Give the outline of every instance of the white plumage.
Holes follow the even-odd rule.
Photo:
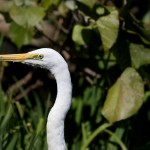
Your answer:
[[[57,86],[57,94],[55,102],[53,106],[48,115],[47,122],[47,136],[48,150],[65,150],[67,149],[65,145],[64,134],[64,120],[69,109],[71,104],[72,90],[71,80],[70,75],[67,64],[63,58],[59,53],[52,49],[46,48],[43,48],[23,54],[0,55],[0,60],[9,61],[13,61],[20,62],[31,65],[37,65],[41,67],[49,70],[54,76],[56,80]]]

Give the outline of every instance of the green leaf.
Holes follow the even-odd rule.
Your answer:
[[[22,119],[23,119],[24,115],[24,110],[23,110],[21,105],[17,100],[15,103],[19,114]]]
[[[144,100],[144,85],[141,77],[135,69],[131,68],[127,68],[122,74],[120,78],[118,78],[118,79],[114,85],[109,89],[104,105],[102,109],[102,113],[105,118],[111,123],[117,121],[128,118],[136,113],[142,105]]]
[[[80,45],[86,45],[89,41],[90,43],[91,31],[91,26],[84,26],[77,24],[79,25],[75,25],[73,30],[72,37],[73,41],[76,43]]]
[[[27,27],[25,26],[34,26],[38,25],[42,18],[44,17],[45,13],[43,8],[41,7],[36,6],[30,7],[18,7],[14,5],[11,9],[9,13],[11,18],[19,25]]]
[[[36,135],[39,135],[42,130],[44,126],[44,122],[45,123],[43,118],[40,118],[37,125],[36,131]]]
[[[112,124],[105,123],[101,125],[85,140],[87,141],[84,141],[83,146],[82,144],[81,150],[86,150],[89,145],[93,140],[94,142],[94,140],[96,137],[97,136],[107,128],[111,126]]]
[[[14,2],[16,6],[22,6],[24,4],[24,0],[13,0],[13,2]]]
[[[96,9],[96,13],[99,15],[103,15],[105,13],[105,9],[103,7],[99,7]]]
[[[5,132],[6,129],[7,131],[7,125],[9,121],[12,116],[13,109],[11,104],[7,101],[7,97],[6,96],[0,86],[0,132],[2,135],[4,131]]]
[[[70,1],[65,1],[65,3],[66,7],[70,9],[71,10],[75,10],[77,8],[76,4],[74,0]]]
[[[105,51],[108,51],[113,45],[116,41],[118,36],[119,24],[118,12],[115,8],[112,7],[108,9],[112,11],[109,12],[111,13],[105,16],[100,17],[97,21],[96,24],[97,22],[97,26],[101,36],[103,47]]]
[[[23,27],[18,25],[14,23],[12,23],[10,27],[10,34],[11,40],[18,46],[16,47],[21,47],[22,45],[29,44],[31,42],[33,35],[33,30],[32,28],[28,29],[23,28]]]
[[[13,0],[13,2],[14,2],[16,6],[21,6],[19,7],[26,6],[35,6],[37,2],[37,0]]]
[[[8,144],[6,148],[4,149],[7,150],[11,150],[15,149],[18,138],[18,133],[14,133],[16,134],[13,134],[13,136],[11,140]]]
[[[139,44],[135,44],[131,43],[130,46],[130,51],[132,66],[138,69],[140,66],[150,64],[150,50],[149,48],[145,48],[144,46]]]
[[[46,11],[53,3],[53,0],[42,0],[41,2],[42,8],[43,6]]]
[[[52,0],[42,0],[41,3],[42,7],[46,10],[52,5],[59,5],[61,2],[61,0],[54,0],[56,1]]]
[[[41,21],[45,14],[44,9],[40,7],[29,7],[26,11],[26,16],[27,24],[33,26],[34,26],[38,25],[40,21]]]
[[[106,132],[112,136],[116,144],[117,143],[119,146],[120,144],[121,150],[127,150],[127,147],[125,145],[120,139],[117,135],[118,134],[114,133],[111,131],[107,129],[105,129],[105,133]],[[113,150],[117,150],[118,148],[111,147],[110,146],[108,150],[111,150],[109,149]],[[113,142],[112,141],[112,143],[113,143]]]
[[[150,10],[148,11],[147,12],[144,16],[142,20],[142,21],[145,25],[149,25],[150,21]],[[150,27],[148,26],[147,26],[148,28]]]
[[[125,150],[128,148],[125,148],[125,146],[121,140],[125,131],[125,129],[123,128],[118,127],[115,132],[116,133],[111,132],[111,131],[106,129],[105,131],[109,134],[111,135],[110,139],[108,140],[112,142],[108,143],[107,150],[118,150],[118,145],[117,145],[113,143],[117,143],[121,146],[119,147],[122,147],[122,150],[125,149]]]
[[[0,130],[4,129],[3,130],[6,128],[9,121],[12,116],[13,110],[13,109],[12,105],[9,105],[7,109],[6,114],[3,119],[0,126]]]
[[[26,23],[25,9],[26,8],[18,7],[14,5],[11,9],[9,13],[11,18],[18,24],[21,25],[25,25]]]

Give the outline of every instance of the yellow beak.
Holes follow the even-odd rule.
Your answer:
[[[24,62],[26,59],[30,59],[34,58],[35,54],[27,53],[24,53],[20,54],[8,54],[0,55],[0,61],[9,61],[20,62]]]

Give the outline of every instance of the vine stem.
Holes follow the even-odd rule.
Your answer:
[[[112,136],[120,146],[122,150],[127,150],[127,149],[124,143],[120,140],[118,136],[117,136],[112,132],[109,130],[105,129],[104,132],[105,132]]]
[[[83,144],[83,147],[82,145],[81,150],[85,150],[88,146],[93,140],[96,136],[107,128],[111,126],[113,124],[106,123],[102,125],[97,128],[87,139]]]

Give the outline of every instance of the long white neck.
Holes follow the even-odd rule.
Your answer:
[[[67,149],[65,145],[64,134],[64,120],[69,109],[71,104],[72,88],[70,74],[68,70],[68,66],[66,64],[65,67],[61,68],[62,67],[55,69],[57,70],[51,70],[55,77],[57,85],[57,95],[56,100],[48,116],[47,125],[47,136],[48,150],[65,150]]]

